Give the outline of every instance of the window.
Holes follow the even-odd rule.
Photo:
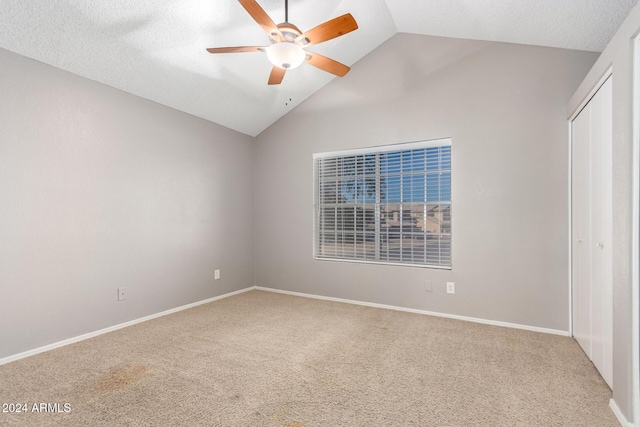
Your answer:
[[[451,139],[439,140],[314,155],[315,181],[315,258],[321,259],[345,260],[391,264],[403,264],[444,268],[451,268]]]

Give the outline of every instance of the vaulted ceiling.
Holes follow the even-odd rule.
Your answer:
[[[125,91],[203,118],[252,136],[258,134],[335,77],[307,64],[287,73],[281,85],[267,86],[271,65],[263,52],[210,55],[204,49],[210,47],[251,45],[264,46],[269,44],[267,35],[236,0],[62,0],[47,2],[31,0],[0,0],[0,47]],[[351,66],[397,32],[516,43],[601,52],[637,0],[454,0],[289,0],[289,21],[305,31],[325,21],[348,12],[353,15],[359,26],[359,30],[308,49]],[[257,0],[276,23],[284,21],[284,0]]]

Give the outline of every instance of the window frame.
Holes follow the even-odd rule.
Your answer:
[[[368,264],[402,266],[446,270],[452,270],[453,262],[453,247],[452,243],[453,233],[452,217],[450,218],[449,265],[404,262],[385,259],[366,259],[331,257],[319,255],[319,246],[320,232],[319,221],[321,205],[319,199],[320,187],[318,165],[318,159],[337,157],[346,157],[360,155],[377,155],[389,152],[403,152],[412,150],[447,146],[452,147],[452,137],[411,142],[344,150],[319,153],[313,154],[313,240],[313,260]],[[374,202],[376,215],[376,222],[375,241],[378,246],[381,237],[380,224],[380,207],[382,203],[379,199],[378,191],[376,191],[376,201]],[[450,210],[453,203],[453,178],[452,174],[453,166],[451,165],[449,171],[451,175],[450,191],[451,195],[448,201]],[[429,201],[425,200],[421,202],[426,205]],[[380,176],[379,169],[375,174]],[[398,204],[408,203],[402,201]],[[452,162],[452,151],[450,162]],[[380,184],[376,183],[376,188]],[[375,167],[380,168],[379,164]]]

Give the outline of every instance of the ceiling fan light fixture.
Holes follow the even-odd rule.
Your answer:
[[[304,62],[306,55],[303,49],[299,46],[291,42],[284,41],[284,42],[275,43],[266,49],[267,56],[271,63],[276,66],[285,69],[294,69]]]

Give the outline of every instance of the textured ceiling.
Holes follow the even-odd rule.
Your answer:
[[[267,86],[271,66],[263,52],[209,55],[204,48],[213,47],[268,44],[268,37],[236,0],[139,0],[135,1],[61,0],[46,2],[31,0],[0,0],[0,47],[217,123],[244,133],[255,136],[335,77],[306,64],[288,72],[281,86]],[[290,0],[288,20],[304,31],[349,11],[359,24],[359,30],[308,49],[351,66],[397,32],[519,43],[584,50],[601,51],[637,0],[455,0]],[[276,23],[284,21],[284,0],[257,0]]]

